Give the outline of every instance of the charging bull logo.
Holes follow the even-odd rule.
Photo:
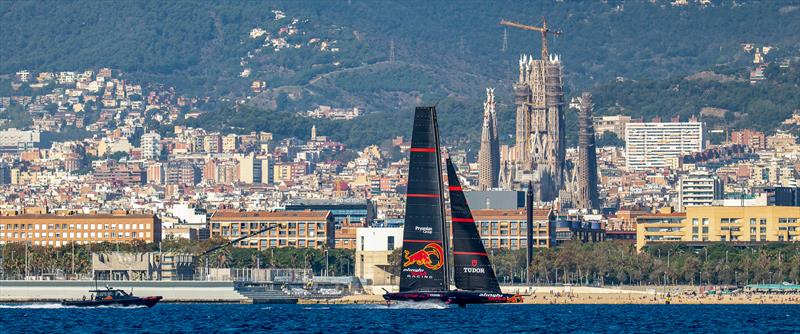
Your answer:
[[[418,251],[410,254],[408,250],[404,251],[404,256],[405,262],[403,263],[403,267],[407,267],[413,265],[423,266],[431,270],[439,270],[443,265],[443,250],[440,244],[434,243],[430,243]]]

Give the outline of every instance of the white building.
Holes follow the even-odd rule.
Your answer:
[[[184,203],[179,204],[175,204],[168,208],[167,212],[173,216],[181,220],[183,224],[187,225],[191,225],[193,227],[207,227],[207,215],[205,211],[189,205]]]
[[[704,147],[704,125],[700,122],[671,122],[667,123],[628,123],[625,128],[626,156],[627,168],[633,170],[640,169],[670,167],[674,168],[678,167],[678,162],[682,155],[702,151]]]
[[[393,251],[402,247],[403,227],[370,227],[356,229],[355,275],[362,280],[362,284],[367,285],[396,285],[398,278],[389,269],[391,265],[389,258]]]
[[[682,176],[679,182],[679,211],[684,211],[687,206],[709,206],[713,205],[715,200],[719,200],[723,198],[723,192],[721,182],[717,176],[705,170],[698,170]]]
[[[159,160],[160,155],[162,147],[161,146],[161,138],[159,134],[153,132],[142,135],[140,147],[141,149],[142,158],[146,160]]]
[[[36,131],[24,131],[12,128],[6,130],[0,131],[0,152],[12,152],[12,153],[24,151],[36,147],[34,146],[40,142],[40,132]]]

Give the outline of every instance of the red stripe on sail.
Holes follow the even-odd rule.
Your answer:
[[[452,222],[465,223],[474,223],[474,219],[472,218],[459,218],[453,217],[452,220]]]
[[[439,196],[439,194],[409,194],[411,193],[407,194],[407,197],[418,198],[438,198]]]
[[[475,252],[458,252],[454,251],[453,254],[456,255],[473,255],[484,256],[488,256],[487,253]]]
[[[419,243],[432,243],[441,244],[442,242],[443,241],[431,240],[424,240],[406,239],[408,240],[403,240],[404,242]]]
[[[460,186],[449,186],[449,190],[452,191],[462,191],[462,187]]]
[[[435,148],[411,148],[410,151],[412,152],[431,153],[435,153]]]

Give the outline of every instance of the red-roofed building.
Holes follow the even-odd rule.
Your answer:
[[[329,211],[282,211],[278,212],[256,211],[238,211],[218,210],[210,217],[210,233],[212,237],[217,236],[229,239],[234,239],[273,225],[280,225],[279,227],[233,244],[235,247],[263,249],[281,247],[316,248],[334,248],[334,218]]]

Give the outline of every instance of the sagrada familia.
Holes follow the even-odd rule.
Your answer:
[[[536,201],[540,203],[559,200],[581,208],[598,209],[596,156],[591,115],[591,95],[585,94],[579,99],[584,100],[579,109],[580,129],[577,166],[565,160],[566,147],[565,136],[565,106],[562,85],[562,67],[560,57],[556,55],[544,55],[544,59],[535,59],[528,54],[519,58],[519,77],[513,87],[516,116],[515,145],[500,153],[494,97],[494,89],[487,89],[487,99],[484,105],[484,114],[480,149],[478,159],[480,172],[479,179],[479,190],[495,188],[521,189],[531,182]]]

